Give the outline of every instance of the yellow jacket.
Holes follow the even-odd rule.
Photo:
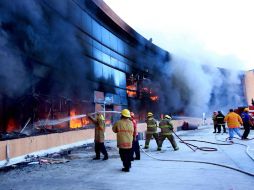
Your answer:
[[[117,146],[118,148],[127,149],[131,149],[132,147],[133,135],[134,131],[134,127],[132,121],[131,121],[127,118],[122,118],[114,124],[112,129],[113,131],[113,132],[117,133]]]
[[[240,116],[234,112],[231,112],[229,113],[225,116],[224,121],[228,123],[227,124],[228,128],[239,128],[241,124],[242,126],[243,124],[243,122]]]
[[[88,117],[92,120],[95,125],[95,134],[94,141],[96,142],[103,143],[105,138],[105,134],[104,136],[105,130],[105,120],[103,116],[102,115],[98,115],[94,118],[90,116]]]

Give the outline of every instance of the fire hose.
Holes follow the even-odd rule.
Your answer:
[[[168,159],[163,159],[155,157],[149,154],[140,146],[140,149],[149,157],[159,161],[163,161],[180,162],[198,163],[210,165],[213,165],[229,169],[245,174],[250,176],[254,177],[254,174],[246,171],[229,166],[212,162],[200,161],[190,160],[186,160]],[[193,140],[183,140],[174,132],[173,132],[178,139],[179,139],[181,143],[183,143],[187,146],[194,152],[197,150],[206,151],[217,151],[217,149],[216,148],[208,147],[199,147],[192,144],[185,142],[188,141],[203,142],[211,144],[222,145],[234,145],[231,143],[216,143],[207,141]],[[238,144],[246,146],[246,145],[240,143],[236,143]],[[247,154],[252,158],[250,159],[254,160],[253,157],[250,156],[250,154]],[[222,142],[227,142],[225,141],[224,141]],[[236,144],[235,142],[234,144]],[[195,148],[192,148],[193,147]]]
[[[245,144],[239,143],[234,143],[236,142],[230,144],[234,145],[233,144],[241,145],[246,147],[246,153],[254,162],[254,157],[250,155],[252,154],[250,153],[251,147]],[[226,141],[218,140],[216,137],[215,135],[215,137],[217,141],[226,142],[229,138],[229,137],[224,140]],[[233,138],[241,140],[240,138],[234,137]],[[253,140],[254,138],[249,138],[251,139],[247,139],[249,140]]]
[[[205,164],[209,165],[213,165],[221,167],[226,168],[237,171],[244,174],[254,177],[254,174],[252,173],[247,172],[243,170],[238,169],[230,166],[225,165],[212,162],[199,161],[189,160],[185,160],[169,159],[163,159],[155,157],[149,154],[141,147],[139,148],[149,157],[159,161],[165,161],[178,162],[182,162],[197,163]]]
[[[49,120],[47,119],[38,121],[33,124],[33,127],[37,127],[49,125],[57,125],[62,123],[67,122],[73,119],[78,119],[83,118],[88,116],[85,114],[80,114],[82,115],[78,115],[66,117],[61,119]],[[120,113],[122,112],[116,111],[99,111],[99,113]],[[90,115],[94,115],[98,112],[93,112],[95,113],[90,113]]]

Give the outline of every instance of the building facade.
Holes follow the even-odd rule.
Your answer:
[[[20,132],[25,127],[30,126],[42,119],[47,120],[59,120],[63,118],[99,111],[119,111],[125,107],[137,112],[141,106],[145,112],[152,109],[152,105],[157,99],[156,93],[149,89],[149,81],[153,81],[153,73],[160,72],[156,68],[156,64],[167,64],[170,58],[169,53],[156,46],[136,32],[124,22],[101,0],[69,0],[59,1],[45,0],[43,1],[36,1],[31,4],[20,2],[14,5],[15,9],[7,4],[2,6],[1,31],[4,35],[1,40],[9,43],[1,47],[3,54],[1,60],[6,63],[2,69],[0,76],[2,80],[0,94],[0,129],[1,133]],[[83,126],[90,122],[85,118],[81,118],[57,124],[57,128],[75,128]],[[46,123],[40,126],[40,130],[56,130],[55,126],[50,126]],[[115,114],[107,114],[107,122],[112,122]],[[8,58],[5,54],[11,54]]]

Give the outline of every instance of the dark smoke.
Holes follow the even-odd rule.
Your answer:
[[[76,13],[68,8],[71,1],[26,0],[11,2],[7,0],[1,0],[0,5],[0,21],[1,25],[0,30],[0,57],[1,63],[0,82],[1,92],[10,97],[18,97],[28,93],[32,93],[32,88],[36,85],[43,86],[45,92],[53,94],[58,94],[61,90],[61,95],[65,95],[69,97],[80,97],[84,94],[85,80],[84,76],[86,75],[88,66],[84,66],[85,61],[82,57],[82,48],[77,37],[77,31],[68,21]],[[40,64],[33,64],[34,60],[44,64],[44,67]],[[31,73],[40,76],[35,78],[31,78]],[[77,85],[77,80],[83,83]],[[82,90],[77,86],[83,86]]]

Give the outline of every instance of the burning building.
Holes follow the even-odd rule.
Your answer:
[[[20,132],[26,127],[42,120],[46,122],[36,128],[41,131],[52,131],[59,129],[79,128],[90,123],[85,117],[80,117],[55,124],[46,121],[57,120],[102,110],[111,111],[118,111],[127,107],[135,111],[145,102],[148,107],[143,107],[144,113],[159,99],[158,95],[149,85],[153,78],[153,74],[160,72],[155,65],[167,63],[170,58],[169,53],[156,46],[136,32],[124,22],[101,0],[66,0],[62,1],[54,0],[22,1],[17,1],[11,4],[8,0],[1,0],[0,5],[0,59],[1,63],[0,82],[0,133]],[[106,119],[109,124],[114,116],[108,114]]]

